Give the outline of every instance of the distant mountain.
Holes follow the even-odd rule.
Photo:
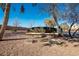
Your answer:
[[[7,26],[6,29],[7,30],[17,29],[18,30],[27,30],[29,28],[21,27],[17,27],[11,26]],[[0,27],[1,29],[1,24]]]

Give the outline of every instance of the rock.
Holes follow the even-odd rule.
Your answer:
[[[74,47],[78,47],[79,45],[79,44],[75,44],[77,45],[74,45]]]
[[[38,41],[36,40],[32,40],[32,43],[36,43]]]

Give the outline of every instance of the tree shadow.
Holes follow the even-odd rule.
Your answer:
[[[0,40],[1,41],[8,41],[19,40],[24,40],[28,38],[16,38],[14,39],[4,39]]]

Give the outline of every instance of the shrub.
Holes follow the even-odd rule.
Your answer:
[[[46,33],[45,32],[44,28],[40,28],[40,32],[42,33]]]
[[[48,42],[51,44],[61,45],[65,43],[63,42],[53,41],[51,40]]]
[[[33,29],[29,29],[29,32],[33,32],[34,30]]]

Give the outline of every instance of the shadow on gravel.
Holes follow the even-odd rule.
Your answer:
[[[18,40],[23,40],[27,38],[19,38],[17,39],[4,39],[0,40],[1,41],[7,41]]]

